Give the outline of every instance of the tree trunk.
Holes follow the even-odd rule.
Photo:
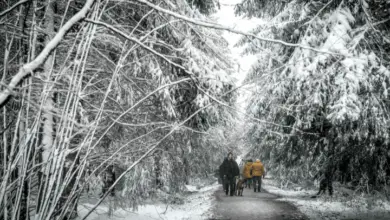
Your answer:
[[[79,192],[74,193],[78,190],[78,186],[76,186],[76,189],[74,188],[77,183],[78,172],[77,169],[80,164],[80,159],[76,152],[69,154],[66,159],[67,160],[63,169],[63,175],[62,180],[64,181],[68,181],[65,177],[68,174],[70,174],[70,179],[66,186],[62,194],[59,202],[58,211],[59,213],[63,211],[65,211],[64,218],[65,219],[73,219],[78,216],[77,215],[77,204],[79,196]],[[76,163],[73,165],[72,167],[72,163]]]
[[[50,90],[52,85],[46,82],[51,82],[51,75],[52,67],[54,63],[54,57],[51,53],[47,58],[44,64],[43,78],[45,79],[46,83],[43,88],[42,96],[47,96],[47,99],[43,98],[44,102],[43,107],[42,120],[43,118],[42,133],[42,141],[41,162],[45,164],[42,168],[40,178],[40,186],[38,203],[37,212],[38,216],[42,216],[38,213],[44,211],[42,209],[44,194],[52,192],[46,190],[49,183],[45,181],[50,174],[53,168],[55,168],[50,165],[55,164],[55,161],[49,159],[52,157],[53,149],[53,141],[54,119],[52,111],[54,107],[54,103],[52,93]],[[50,41],[54,32],[54,18],[53,1],[47,0],[46,2],[45,27],[46,36],[45,41],[46,46]]]
[[[28,123],[25,121],[20,121],[19,130],[19,151],[24,151],[24,159],[19,161],[19,171],[18,176],[22,177],[20,189],[22,189],[21,195],[20,206],[20,213],[19,218],[28,220],[30,219],[29,212],[28,204],[29,186],[29,182],[26,178],[27,170],[31,168],[31,160],[34,159],[30,156],[32,155],[31,148],[26,149],[25,146],[28,146],[27,139],[27,134],[26,132]],[[26,40],[22,36],[19,41],[19,50],[22,51],[19,57],[19,65],[22,66],[28,59],[29,50],[29,46]],[[32,3],[30,1],[26,6],[22,5],[20,10],[25,17],[19,21],[19,26],[22,31],[22,34],[27,36],[26,29],[26,22],[28,18]],[[25,109],[22,101],[20,110],[22,115],[27,115],[26,113],[30,109]],[[24,91],[22,98],[26,97],[26,93],[29,91]],[[23,85],[29,85],[28,81]]]
[[[54,107],[54,103],[52,93],[50,90],[50,85],[45,85],[44,88],[43,95],[47,93],[47,98],[43,107],[43,137],[42,141],[43,149],[42,155],[43,159],[43,162],[47,162],[52,152],[53,144],[53,140],[54,120],[52,111]],[[49,0],[47,2],[47,12],[45,17],[46,21],[46,33],[48,34],[46,38],[45,43],[46,44],[50,41],[51,37],[50,35],[54,33],[54,12],[52,6],[52,2]],[[53,55],[49,55],[47,59],[44,64],[44,77],[49,83],[51,79],[51,72],[53,64],[54,59]]]
[[[187,157],[185,157],[183,162],[184,166],[185,181],[185,185],[186,184],[188,185],[189,183],[190,169]]]
[[[104,184],[102,192],[102,195],[104,195],[111,186],[115,183],[116,179],[115,169],[114,165],[109,165],[107,169],[105,170],[104,177]],[[110,191],[111,196],[115,196],[115,188],[113,188],[111,192]]]
[[[154,160],[155,164],[154,165],[155,177],[156,189],[162,188],[163,184],[161,180],[161,166],[160,162],[161,158],[161,155],[156,152],[155,151]]]

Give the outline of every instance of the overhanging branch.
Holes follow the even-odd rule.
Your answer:
[[[227,27],[214,23],[201,21],[190,18],[160,7],[152,3],[145,0],[134,0],[149,6],[150,7],[155,9],[156,10],[169,15],[196,25],[214,29],[224,30],[233,33],[249,37],[263,41],[279,44],[290,47],[296,47],[300,48],[314,51],[320,53],[324,53],[332,55],[344,56],[346,56],[341,54],[328,51],[325,51],[306,46],[298,44],[289,43],[281,40],[260,37],[256,35],[237,30]]]
[[[81,10],[77,13],[69,20],[65,24],[57,33],[53,39],[49,42],[38,56],[31,62],[26,64],[21,67],[16,75],[12,77],[11,81],[8,85],[0,94],[0,106],[2,106],[18,84],[21,83],[24,78],[30,73],[37,69],[41,65],[42,65],[51,52],[57,47],[62,40],[65,35],[70,29],[73,25],[80,21],[84,19],[95,1],[96,0],[87,0],[87,1]]]

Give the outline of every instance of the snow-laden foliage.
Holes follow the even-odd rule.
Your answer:
[[[2,116],[0,120],[1,125],[0,154],[2,163],[0,176],[0,219],[10,219],[12,214],[16,219],[28,219],[29,209],[36,219],[73,218],[79,201],[95,203],[106,196],[113,197],[107,201],[117,201],[120,205],[134,207],[165,194],[174,197],[191,179],[207,175],[214,170],[219,162],[216,157],[225,153],[221,140],[212,136],[216,128],[225,129],[233,114],[225,105],[232,105],[235,99],[233,88],[232,69],[233,64],[220,31],[194,25],[150,7],[146,3],[198,20],[208,21],[208,15],[218,8],[218,1],[189,1],[185,0],[153,1],[20,1],[12,0],[0,5],[0,36],[1,80],[0,95],[8,91],[8,85],[22,65],[30,62],[41,53],[65,23],[78,13],[85,3],[93,3],[85,19],[72,25],[64,38],[59,38],[59,45],[46,58],[46,62],[23,78],[14,93],[0,107]]]
[[[258,54],[259,60],[250,69],[247,82],[255,84],[255,91],[249,99],[247,110],[249,114],[266,122],[260,123],[251,123],[251,128],[247,135],[250,140],[254,155],[260,154],[271,172],[282,178],[297,181],[315,177],[322,170],[328,170],[334,173],[334,179],[360,185],[377,187],[388,184],[390,175],[389,165],[390,161],[389,128],[389,113],[388,92],[390,80],[390,52],[388,11],[389,3],[385,1],[285,1],[269,13],[266,8],[274,6],[264,1],[260,1],[265,8],[260,8],[246,0],[235,9],[238,14],[244,13],[251,17],[263,15],[270,21],[252,30],[255,34],[319,50],[323,52],[256,41],[242,38],[238,45],[247,45],[246,53]]]
[[[213,13],[217,11],[216,10],[220,8],[220,5],[219,0],[186,0],[191,7],[191,8],[195,8],[199,10],[202,14],[204,14],[208,15]]]

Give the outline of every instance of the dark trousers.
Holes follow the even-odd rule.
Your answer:
[[[254,191],[255,193],[257,188],[258,192],[260,192],[261,188],[262,181],[262,177],[260,176],[253,176],[252,178],[253,182]]]
[[[319,195],[325,193],[326,193],[326,189],[328,189],[329,195],[333,195],[333,191],[332,180],[329,178],[325,178],[320,181],[320,189],[318,193],[316,194]]]
[[[233,196],[235,189],[235,182],[233,177],[231,178],[225,178],[224,181],[224,190],[227,196],[229,192],[229,188],[230,190],[230,196]]]
[[[252,180],[252,178],[246,178],[245,181],[245,185],[246,183],[245,189],[246,187],[250,188],[251,188]]]

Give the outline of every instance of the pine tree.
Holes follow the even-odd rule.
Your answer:
[[[389,170],[384,166],[389,160],[388,130],[386,126],[389,108],[388,102],[389,62],[389,33],[390,23],[385,15],[389,4],[385,1],[284,1],[277,2],[265,1],[244,1],[236,7],[236,13],[268,19],[267,23],[256,28],[253,32],[258,35],[320,50],[321,53],[312,50],[267,43],[245,38],[240,41],[238,45],[247,45],[246,53],[259,54],[259,61],[250,69],[247,81],[256,83],[256,90],[251,97],[247,109],[248,113],[266,122],[252,124],[248,137],[254,147],[254,153],[260,153],[269,165],[271,170],[282,178],[296,181],[314,177],[317,173],[329,172],[334,174],[333,179],[365,186],[365,189],[384,185],[389,179]]]

